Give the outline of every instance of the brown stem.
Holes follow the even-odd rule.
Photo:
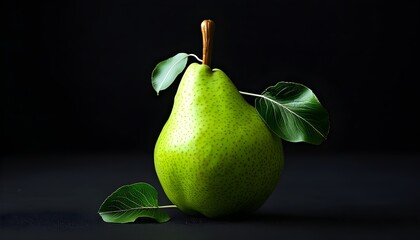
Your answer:
[[[211,20],[205,20],[201,23],[201,27],[203,42],[203,53],[202,64],[205,64],[209,66],[211,65],[212,46],[214,30],[215,26],[214,22]]]

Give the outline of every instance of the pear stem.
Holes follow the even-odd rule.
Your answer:
[[[202,64],[205,64],[209,66],[211,65],[212,48],[213,42],[213,37],[215,25],[213,21],[211,20],[204,20],[201,24],[202,37],[203,43],[203,51]]]

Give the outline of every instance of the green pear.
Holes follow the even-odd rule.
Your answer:
[[[181,80],[176,94],[172,111],[157,140],[154,153],[155,168],[158,178],[167,197],[182,211],[188,214],[201,214],[208,217],[218,217],[255,211],[265,202],[275,188],[283,169],[283,150],[281,140],[271,132],[260,117],[255,108],[244,99],[227,75],[219,69],[211,69],[208,65],[193,63],[188,67]]]

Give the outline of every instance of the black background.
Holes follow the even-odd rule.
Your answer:
[[[280,81],[292,81],[304,84],[311,88],[330,113],[331,129],[328,140],[321,146],[312,147],[305,144],[286,144],[290,152],[370,152],[374,151],[417,152],[419,130],[417,112],[417,91],[415,85],[419,78],[418,64],[414,62],[418,57],[418,3],[414,1],[280,1],[276,4],[265,1],[239,1],[235,3],[215,1],[202,2],[198,1],[124,1],[7,1],[1,5],[6,17],[5,33],[2,37],[3,69],[1,79],[1,119],[2,153],[9,154],[67,152],[122,152],[131,151],[151,153],[159,133],[170,112],[178,81],[158,97],[150,85],[150,74],[157,63],[179,52],[201,54],[200,21],[211,17],[216,23],[213,60],[213,66],[221,69],[228,74],[240,90],[257,93]],[[247,97],[251,104],[254,100]]]
[[[274,238],[284,236],[288,239],[400,239],[419,238],[419,141],[418,93],[416,85],[419,79],[419,26],[418,1],[324,1],[302,0],[264,1],[108,1],[3,1],[0,5],[2,19],[0,89],[0,236],[44,237],[63,238],[126,236],[147,238],[156,235],[165,238],[181,235],[184,239],[221,238],[227,230],[231,236],[259,238],[265,233]],[[179,52],[201,54],[201,39],[200,24],[203,19],[213,19],[216,25],[212,66],[223,70],[241,91],[258,93],[280,81],[294,81],[310,87],[330,113],[331,129],[327,140],[319,146],[284,142],[286,161],[283,180],[261,211],[249,218],[217,221],[186,216],[179,212],[171,212],[173,219],[168,224],[105,225],[95,211],[108,194],[121,185],[141,181],[150,182],[157,188],[164,203],[168,203],[153,170],[153,150],[155,142],[170,113],[179,79],[168,89],[157,96],[151,85],[150,74],[157,63]],[[244,97],[252,104],[254,98]]]

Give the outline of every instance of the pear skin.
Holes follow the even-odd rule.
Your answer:
[[[283,169],[284,161],[282,144],[280,139],[270,131],[258,114],[255,108],[244,99],[227,75],[218,69],[212,69],[204,64],[191,63],[182,77],[176,94],[172,111],[157,140],[154,153],[155,168],[158,178],[167,197],[182,211],[188,214],[200,214],[212,218],[252,212],[259,208],[267,199],[275,188]]]

